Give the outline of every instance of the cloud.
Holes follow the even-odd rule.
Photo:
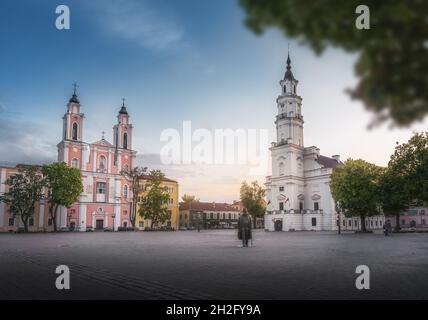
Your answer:
[[[183,29],[175,17],[168,12],[158,12],[153,5],[146,1],[128,0],[104,1],[98,0],[86,2],[96,11],[93,16],[97,17],[98,24],[105,32],[134,43],[144,48],[159,50],[164,50],[178,47],[182,44],[183,36]]]
[[[177,180],[179,184],[180,195],[187,194],[192,194],[204,201],[230,202],[239,199],[239,191],[241,182],[245,180],[250,181],[257,180],[262,183],[264,182],[264,177],[256,176],[250,176],[249,171],[250,167],[245,165],[198,165],[194,164],[190,165],[165,165],[160,160],[160,155],[152,153],[148,154],[137,155],[136,161],[136,165],[146,167],[150,169],[160,169],[167,177]]]
[[[42,127],[30,122],[22,122],[4,118],[0,118],[0,150],[2,150],[0,161],[3,163],[14,163],[37,164],[42,164],[52,162],[57,159],[57,152],[55,142],[49,140],[47,137],[53,136],[48,132],[49,128]]]

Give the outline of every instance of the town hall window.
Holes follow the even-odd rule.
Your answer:
[[[280,211],[284,210],[284,203],[283,202],[279,202],[279,210],[282,210]]]
[[[97,185],[97,193],[100,194],[105,194],[106,192],[106,183],[102,182],[98,182]]]
[[[279,189],[279,191],[284,191],[284,186],[280,186]]]
[[[128,141],[127,137],[127,133],[125,132],[123,136],[123,148],[126,149],[127,149],[127,139]]]
[[[299,210],[302,211],[303,209],[303,202],[299,202]]]
[[[316,226],[316,218],[312,218],[312,226]]]
[[[280,163],[279,164],[279,175],[283,175],[284,173],[284,163],[282,162]]]
[[[78,134],[78,126],[76,122],[74,122],[72,128],[72,138],[73,140],[77,140]]]
[[[128,196],[128,185],[124,185],[124,190],[123,194],[126,199]]]
[[[319,203],[318,202],[314,202],[314,210],[317,211],[319,210]]]

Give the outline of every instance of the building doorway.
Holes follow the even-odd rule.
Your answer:
[[[282,220],[275,220],[274,225],[274,230],[277,231],[282,231],[283,225]]]
[[[104,220],[96,220],[96,230],[102,230],[104,227]]]

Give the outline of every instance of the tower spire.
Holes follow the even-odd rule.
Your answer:
[[[122,104],[121,108],[119,112],[119,114],[128,114],[125,104],[125,100],[127,99],[123,98],[122,99]]]
[[[77,88],[78,86],[76,82],[75,82],[72,84],[73,88],[73,94],[69,101],[70,102],[76,103],[80,103],[80,102],[77,96]]]
[[[287,65],[286,67],[286,71],[284,76],[284,80],[295,80],[295,79],[291,70],[291,62],[289,48],[288,51],[287,59],[286,63]]]

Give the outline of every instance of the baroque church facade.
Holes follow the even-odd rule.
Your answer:
[[[291,70],[291,61],[288,55],[286,71],[284,77],[280,82],[281,92],[277,99],[277,115],[275,120],[277,137],[277,142],[272,143],[270,150],[272,161],[272,173],[266,179],[267,211],[265,217],[265,229],[272,231],[334,230],[338,230],[339,223],[342,229],[352,230],[359,229],[359,219],[340,217],[336,211],[336,206],[331,194],[330,185],[331,175],[336,167],[341,163],[340,156],[336,155],[329,157],[320,154],[320,149],[315,146],[305,147],[303,131],[302,99],[297,93],[298,81],[294,76]],[[373,225],[372,220],[376,221],[376,226],[383,227],[384,217],[373,217],[368,219],[367,223]]]
[[[84,123],[85,117],[81,110],[80,102],[75,91],[67,105],[67,110],[63,118],[63,132],[62,141],[57,145],[58,151],[58,161],[67,163],[71,167],[79,168],[82,174],[83,192],[79,197],[78,201],[69,208],[61,208],[57,221],[59,229],[67,227],[81,231],[89,229],[101,229],[109,228],[116,231],[120,226],[126,227],[131,226],[130,213],[132,194],[130,182],[119,173],[132,169],[137,152],[132,150],[132,125],[124,101],[117,116],[117,122],[113,128],[113,144],[104,139],[91,143],[84,142]]]

